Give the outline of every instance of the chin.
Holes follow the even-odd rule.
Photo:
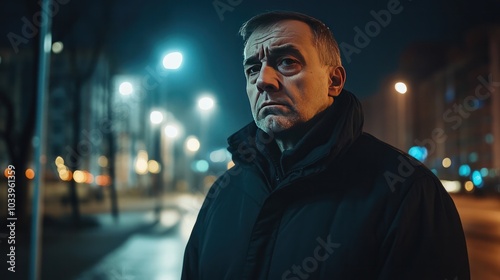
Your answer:
[[[270,135],[280,133],[285,131],[292,127],[292,124],[287,120],[280,120],[280,118],[272,117],[267,117],[265,118],[260,120],[256,120],[256,124],[259,128],[265,132]]]

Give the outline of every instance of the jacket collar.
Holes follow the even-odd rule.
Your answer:
[[[232,154],[234,163],[249,163],[253,162],[261,165],[265,163],[264,159],[269,162],[279,163],[284,173],[290,170],[307,167],[325,160],[329,161],[334,159],[361,134],[363,123],[363,114],[360,102],[350,91],[343,90],[339,96],[335,98],[334,103],[328,108],[315,120],[311,124],[311,128],[298,143],[294,149],[285,151],[281,155],[273,138],[267,134],[256,126],[254,122],[250,123],[228,138],[229,150]]]

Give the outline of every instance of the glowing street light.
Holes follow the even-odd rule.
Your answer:
[[[160,124],[163,120],[163,114],[159,111],[155,110],[150,113],[150,120],[152,124]]]
[[[188,151],[193,153],[198,151],[199,150],[201,145],[199,141],[196,137],[192,136],[189,136],[186,141],[186,148]]]
[[[442,162],[442,166],[445,168],[449,168],[451,166],[452,162],[450,158],[447,157],[443,159]]]
[[[200,173],[204,173],[204,172],[208,171],[209,167],[209,163],[205,160],[198,160],[194,162],[193,161],[192,168],[193,170]]]
[[[108,165],[108,158],[105,156],[101,155],[100,157],[99,155],[98,161],[98,165],[101,167],[107,167]]]
[[[401,94],[401,96],[395,95],[394,99],[396,99],[396,112],[397,118],[396,122],[397,126],[397,147],[401,149],[406,149],[407,145],[407,134],[406,128],[408,125],[408,118],[406,110],[406,104],[408,100],[402,96],[407,92],[407,87],[405,83],[401,82],[397,82],[393,85],[396,91]]]
[[[62,42],[58,41],[59,42],[54,42],[52,45],[52,52],[56,54],[61,53],[64,48],[64,46]]]
[[[119,86],[119,93],[124,96],[129,95],[133,93],[133,85],[129,82],[122,82]]]
[[[167,126],[166,124],[164,131],[166,136],[170,138],[176,138],[179,134],[179,130],[178,126],[177,126],[173,124],[168,124]]]
[[[183,57],[181,53],[179,52],[172,52],[164,56],[162,63],[165,69],[177,69],[181,66],[183,59]]]
[[[137,155],[134,166],[135,168],[136,173],[140,175],[144,175],[148,173],[148,155],[146,151],[142,150],[140,150]]]
[[[158,174],[161,170],[160,164],[155,160],[149,160],[148,163],[148,171],[153,174]]]
[[[205,96],[198,99],[198,107],[203,111],[207,111],[211,110],[214,106],[215,103],[213,98],[212,98],[208,96]]]
[[[405,94],[407,91],[407,87],[405,83],[401,82],[397,82],[395,85],[395,89],[398,93],[403,94]]]

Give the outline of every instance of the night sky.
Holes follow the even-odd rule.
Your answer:
[[[103,12],[101,0],[84,1],[73,0],[64,5],[54,19],[54,41],[61,40],[68,45],[72,44],[87,48],[95,45],[95,32],[101,28],[108,28],[109,32],[105,39],[101,40],[120,74],[146,75],[145,68],[149,66],[155,67],[167,51],[178,50],[184,54],[184,62],[181,68],[166,78],[168,95],[171,102],[167,107],[175,107],[174,112],[187,117],[186,122],[195,122],[194,105],[200,93],[209,91],[217,100],[217,108],[210,118],[206,129],[210,138],[209,147],[225,147],[227,137],[252,119],[245,92],[245,82],[242,66],[242,41],[238,34],[238,29],[245,20],[258,13],[270,10],[291,10],[305,13],[320,19],[330,27],[340,45],[357,47],[357,53],[352,53],[348,58],[343,51],[342,59],[347,72],[347,88],[361,98],[377,92],[380,83],[387,75],[396,71],[400,53],[412,42],[430,41],[452,43],[461,40],[460,34],[466,28],[476,23],[484,22],[498,14],[499,1],[485,0],[473,2],[445,0],[438,1],[426,0],[388,0],[378,1],[358,0],[341,2],[310,0],[286,1],[282,0],[260,1],[241,0],[201,1],[141,1],[137,0],[115,1],[111,14]],[[22,24],[23,4],[3,2],[0,6],[1,32],[0,47],[10,46],[6,36],[7,32],[19,32]],[[368,42],[361,46],[354,41],[358,28],[363,31],[370,23],[372,28],[377,21],[374,15],[383,10],[392,10],[396,12],[382,25],[376,24],[379,28],[373,29]],[[60,31],[76,13],[79,22],[69,33]],[[196,133],[197,128],[188,128],[186,133]]]

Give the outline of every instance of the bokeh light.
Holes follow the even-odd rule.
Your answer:
[[[474,190],[474,184],[470,181],[466,181],[464,187],[467,192],[470,192]]]
[[[26,178],[31,180],[32,179],[35,177],[35,173],[33,169],[30,168],[26,170],[25,173]]]
[[[95,179],[96,184],[103,187],[108,186],[111,184],[111,179],[109,175],[97,175]]]
[[[107,167],[108,165],[108,160],[106,156],[101,155],[98,159],[98,165],[101,167]]]
[[[148,163],[148,171],[153,174],[158,174],[161,170],[160,164],[155,160],[149,160]]]
[[[395,82],[395,89],[398,93],[403,94],[405,94],[407,91],[407,87],[405,83],[401,82],[397,82],[396,84]]]
[[[469,161],[473,163],[478,161],[478,153],[475,152],[471,152],[469,155]]]
[[[59,157],[56,157],[55,162],[56,166],[58,166],[58,167],[62,165],[64,165],[64,160],[61,156],[57,156]]]
[[[89,172],[85,172],[86,177],[85,178],[85,183],[90,184],[94,182],[94,176]]]
[[[207,171],[208,171],[209,167],[209,163],[205,160],[198,160],[194,162],[192,166],[193,170],[197,172],[203,173]]]
[[[483,177],[487,177],[489,175],[489,171],[488,168],[481,168],[480,171],[481,176]]]
[[[425,147],[419,146],[414,146],[409,149],[408,153],[415,158],[421,162],[424,162],[427,157],[428,153],[427,149]]]
[[[165,69],[177,69],[181,66],[183,59],[183,57],[181,53],[179,52],[173,52],[164,56],[162,63]]]
[[[163,120],[163,114],[159,111],[155,110],[150,113],[150,119],[151,123],[156,124],[160,124]]]
[[[134,89],[133,90],[133,85],[129,82],[122,82],[119,86],[119,93],[126,96],[132,94]]]
[[[63,43],[59,41],[58,42],[54,42],[52,45],[52,52],[56,54],[61,53],[63,51],[64,47]]]
[[[198,139],[194,136],[189,136],[186,141],[186,149],[190,152],[196,152],[200,149],[201,145]]]
[[[494,138],[493,134],[490,133],[486,135],[485,138],[485,142],[489,144],[493,144],[494,142]]]
[[[476,170],[472,172],[471,179],[472,182],[476,187],[481,188],[483,185],[483,179],[481,173],[478,171]]]
[[[230,160],[230,155],[228,151],[225,149],[217,149],[219,150],[212,151],[210,154],[210,160],[213,162],[219,163],[226,162],[229,158]]]
[[[198,106],[201,110],[206,111],[207,111],[211,110],[214,106],[215,103],[213,98],[208,96],[203,96],[205,97],[201,97],[198,101]]]
[[[84,183],[86,180],[86,175],[83,171],[79,170],[75,170],[73,173],[73,180],[77,183]]]
[[[68,181],[72,180],[72,175],[73,175],[71,171],[64,166],[60,166],[62,167],[58,168],[58,171],[60,179],[64,181]]]
[[[460,166],[458,171],[460,176],[466,177],[470,175],[471,171],[471,169],[469,165],[465,164],[464,164]]]
[[[445,180],[441,180],[441,182],[446,191],[450,193],[457,193],[460,191],[461,187],[461,185],[459,181],[453,181]]]
[[[179,134],[179,129],[176,125],[172,124],[170,124],[166,126],[164,130],[166,136],[170,138],[176,138]]]
[[[443,159],[442,162],[442,166],[445,168],[449,168],[451,166],[452,162],[450,158],[447,157]]]
[[[140,150],[137,155],[136,160],[134,165],[136,173],[140,175],[143,175],[148,173],[148,155],[146,151],[142,150]]]

